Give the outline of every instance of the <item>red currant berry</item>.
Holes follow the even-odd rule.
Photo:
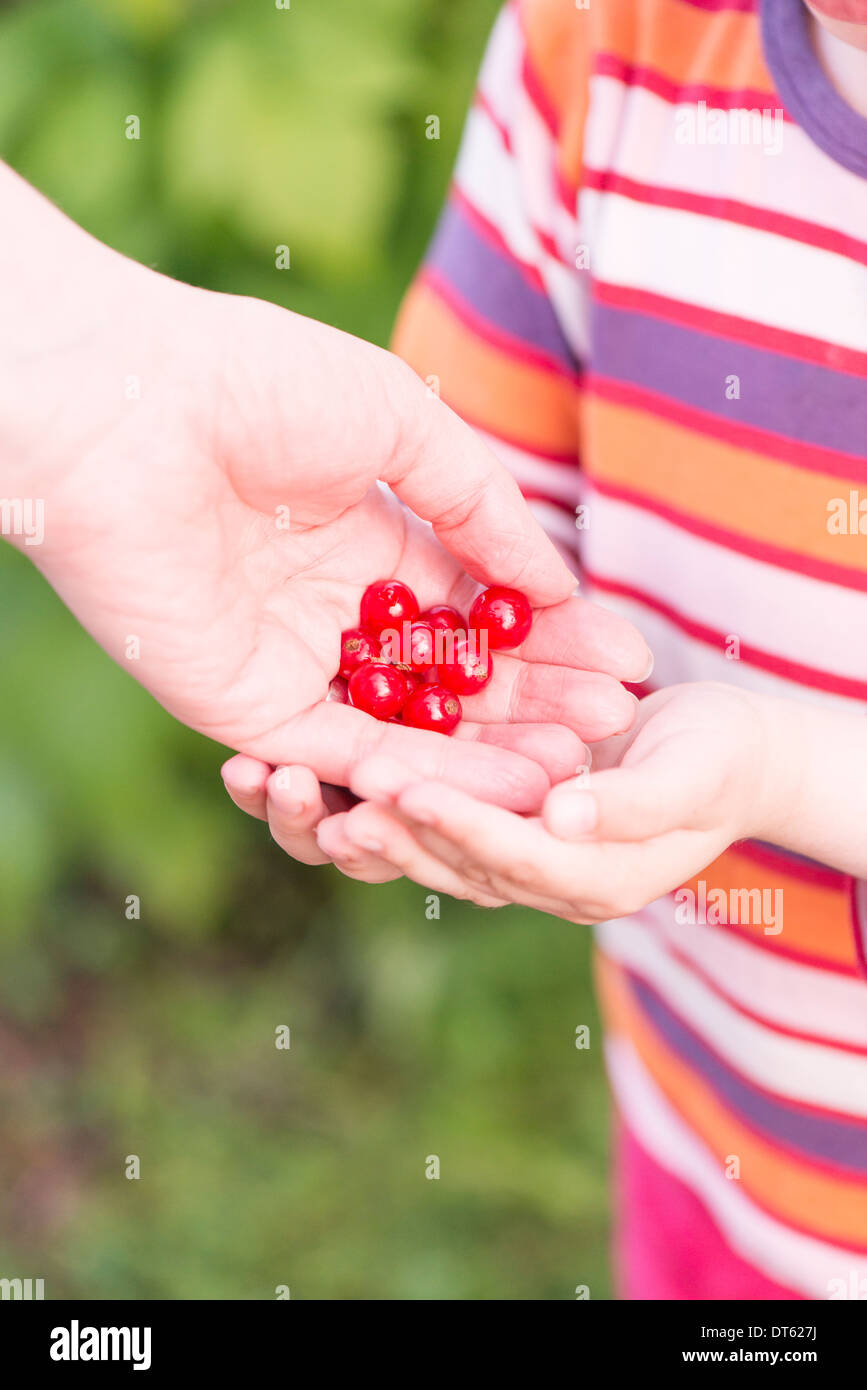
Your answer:
[[[395,668],[399,671],[403,678],[405,683],[405,698],[409,698],[419,686],[422,680],[422,674],[410,670],[401,665]]]
[[[412,621],[417,616],[419,608],[417,600],[408,586],[399,581],[380,581],[369,586],[362,595],[360,615],[362,626],[378,634],[389,628],[399,627],[404,620]]]
[[[455,636],[453,659],[438,663],[440,683],[453,693],[466,695],[478,692],[490,681],[493,673],[493,659],[484,648],[484,644],[478,641],[475,632],[468,636],[459,635]]]
[[[462,708],[458,696],[439,685],[425,685],[418,688],[410,697],[403,709],[403,723],[412,727],[440,732],[447,735],[452,733],[462,718]]]
[[[413,671],[422,672],[431,668],[435,663],[435,650],[436,636],[434,628],[426,622],[416,621],[411,624],[409,631],[409,650],[407,654]]]
[[[419,614],[419,621],[424,622],[436,630],[462,631],[466,629],[466,623],[461,614],[454,608],[448,605],[434,605]]]
[[[488,646],[493,650],[517,647],[524,641],[530,630],[532,622],[532,610],[528,599],[518,590],[495,586],[487,589],[477,596],[470,609],[469,622],[472,629],[488,632]]]
[[[368,662],[378,660],[380,645],[377,636],[361,627],[355,627],[347,630],[341,634],[341,646],[339,675],[348,680],[357,668]]]
[[[401,710],[408,696],[408,678],[405,673],[394,666],[370,662],[358,668],[349,680],[349,697],[352,705],[381,720],[388,720]]]

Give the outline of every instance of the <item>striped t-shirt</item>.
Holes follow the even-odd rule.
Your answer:
[[[653,687],[709,679],[841,709],[864,708],[867,677],[867,122],[836,93],[815,55],[802,0],[559,0],[518,0],[503,11],[492,36],[443,219],[398,323],[396,347],[490,443],[514,474],[551,535],[575,552],[585,591],[634,621],[656,654]],[[698,1203],[724,1247],[772,1287],[802,1298],[867,1297],[867,885],[768,845],[748,841],[728,850],[682,892],[599,931],[599,982],[608,1031],[608,1068],[629,1139]]]

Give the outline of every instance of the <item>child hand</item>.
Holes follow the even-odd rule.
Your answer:
[[[497,679],[502,680],[501,667],[506,664],[512,698],[504,700],[495,683],[464,701],[465,718],[449,743],[458,767],[467,751],[467,744],[486,743],[533,763],[535,776],[547,788],[573,775],[586,757],[581,740],[595,740],[631,723],[637,704],[614,679],[639,679],[644,653],[630,626],[613,614],[577,597],[538,614],[531,637],[516,652],[497,654]],[[240,809],[269,823],[273,838],[293,857],[308,864],[334,863],[353,876],[374,883],[399,876],[399,870],[345,842],[339,831],[339,816],[356,802],[336,787],[321,786],[309,767],[298,765],[275,768],[261,760],[238,755],[221,768],[226,790]],[[508,804],[501,781],[488,779],[481,785],[473,772],[474,781],[466,781],[481,799]],[[467,610],[475,587],[462,577],[451,600]],[[396,748],[396,725],[379,726],[382,753]],[[439,735],[429,735],[424,755],[436,759],[445,740]],[[317,830],[330,817],[327,852]],[[453,768],[440,763],[439,777],[455,780]],[[514,790],[505,788],[514,803]],[[441,552],[440,565],[449,561]]]
[[[689,879],[738,838],[772,835],[791,789],[770,786],[767,731],[760,700],[735,688],[707,683],[668,688],[643,701],[633,730],[593,750],[597,768],[588,778],[556,786],[548,795],[540,818],[526,818],[480,803],[460,790],[420,779],[390,761],[374,758],[358,766],[351,780],[352,790],[365,801],[319,825],[319,840],[322,851],[372,857],[431,889],[488,906],[517,902],[577,922],[592,923],[628,915]]]

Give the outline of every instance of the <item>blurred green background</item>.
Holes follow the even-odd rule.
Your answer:
[[[0,1277],[44,1277],[48,1298],[269,1298],[285,1283],[295,1299],[566,1299],[583,1283],[595,1298],[607,1298],[607,1112],[586,931],[525,911],[486,914],[443,898],[439,921],[426,918],[424,890],[408,883],[373,888],[291,862],[224,797],[218,773],[222,750],[176,725],[90,642],[23,558],[0,545],[0,897]],[[0,4],[0,154],[95,235],[149,265],[205,286],[272,299],[382,343],[437,217],[496,0],[297,0],[284,12],[269,0],[34,0]],[[591,1024],[593,1048],[575,1050],[575,1027]],[[276,245],[291,246],[292,270],[275,270]],[[141,1157],[141,1180],[123,1177],[127,1154]],[[126,895],[141,896],[141,920],[126,920]],[[275,1028],[291,1027],[291,1050],[275,1049]],[[428,114],[440,116],[441,140],[424,138]],[[441,1180],[425,1179],[425,1158],[439,1155]],[[137,114],[142,138],[125,139],[124,121]]]

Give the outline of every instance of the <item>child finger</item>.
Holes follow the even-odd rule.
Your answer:
[[[356,843],[347,836],[345,827],[351,813],[343,813],[322,819],[317,828],[316,833],[319,851],[346,876],[356,880],[373,884],[388,882],[402,876],[402,869],[381,856],[378,851]]]
[[[272,772],[271,765],[258,759],[239,754],[227,760],[221,768],[221,775],[230,798],[245,813],[262,820],[267,820],[267,799],[266,784]]]
[[[505,904],[505,898],[484,891],[466,881],[447,864],[430,853],[398,816],[373,803],[361,802],[345,819],[342,828],[343,837],[351,846],[382,856],[403,875],[425,887],[458,899],[470,899],[480,906],[499,907]]]

